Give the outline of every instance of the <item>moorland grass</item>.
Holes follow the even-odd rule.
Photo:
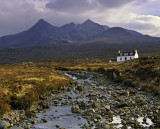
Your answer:
[[[16,109],[20,109],[27,110],[33,105],[35,101],[38,101],[40,96],[56,90],[57,90],[58,87],[65,87],[70,83],[71,79],[65,76],[59,74],[59,72],[55,70],[55,65],[58,65],[54,62],[27,62],[25,63],[5,64],[1,64],[0,67],[0,116],[1,116],[7,112]]]
[[[1,115],[8,111],[15,109],[23,109],[28,110],[34,103],[34,102],[39,100],[40,95],[44,95],[51,91],[54,91],[58,89],[58,87],[65,87],[70,83],[71,79],[67,77],[60,74],[57,69],[75,70],[77,69],[94,71],[101,72],[107,76],[112,76],[111,80],[121,83],[132,86],[141,88],[150,92],[160,95],[160,57],[140,57],[142,58],[121,62],[113,62],[111,63],[107,62],[111,59],[101,58],[79,59],[63,60],[54,62],[50,61],[38,62],[29,62],[10,64],[1,64],[0,67],[0,115]],[[113,77],[113,72],[116,73],[116,78]]]
[[[158,57],[149,56],[151,57],[142,57],[137,59],[133,59],[128,61],[119,62],[115,62],[109,63],[109,59],[87,59],[83,60],[81,59],[75,60],[74,64],[71,65],[67,67],[64,66],[64,68],[72,70],[78,69],[95,71],[100,72],[101,72],[107,76],[112,76],[111,79],[112,79],[117,82],[122,82],[120,83],[128,84],[131,86],[137,87],[141,88],[150,92],[154,92],[156,94],[160,95],[160,57],[156,56]],[[113,72],[115,74],[116,74],[117,77],[113,77]]]

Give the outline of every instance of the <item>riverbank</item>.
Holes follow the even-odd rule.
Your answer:
[[[0,121],[0,125],[3,125],[7,127],[13,126],[15,124],[19,124],[20,119],[24,119],[24,120],[30,117],[34,116],[34,109],[37,108],[37,104],[40,109],[43,108],[48,108],[48,104],[47,106],[43,101],[47,98],[45,97],[48,96],[53,92],[59,90],[57,89],[62,89],[68,86],[72,80],[71,78],[61,75],[60,74],[55,68],[56,62],[23,62],[25,63],[5,64],[1,64],[0,67],[0,93],[1,91],[0,98],[0,118],[6,121]],[[6,118],[6,120],[4,119],[2,118]]]
[[[37,107],[41,107],[42,104],[47,105],[46,108],[37,108],[31,111],[36,112],[36,117],[31,117],[30,119],[20,116],[19,123],[15,124],[14,129],[21,128],[26,128],[53,129],[59,128],[66,129],[72,128],[81,129],[79,128],[89,129],[96,128],[94,129],[121,128],[144,128],[146,129],[151,128],[155,128],[156,120],[157,117],[160,112],[160,101],[159,97],[145,91],[138,89],[140,88],[129,87],[125,85],[119,83],[115,83],[105,76],[96,72],[89,72],[85,70],[69,70],[67,71],[61,71],[61,74],[68,76],[75,79],[66,89],[60,90],[53,93],[48,96],[46,96],[45,100],[46,101],[42,100]]]
[[[62,66],[60,69],[71,70],[80,70],[95,71],[101,74],[102,74],[111,80],[117,83],[123,84],[130,87],[134,88],[138,88],[147,92],[148,93],[152,93],[156,96],[160,96],[160,57],[143,57],[141,58],[132,60],[121,62],[116,62],[108,63],[108,60],[101,59],[103,60],[97,59],[93,60],[89,59],[83,60],[76,60],[75,63],[67,67]],[[157,115],[156,122],[157,120],[157,127],[160,127],[160,115]],[[77,62],[81,62],[80,64]]]
[[[160,111],[158,102],[159,102],[157,98],[159,94],[159,78],[160,72],[159,68],[160,62],[160,57],[146,57],[140,59],[117,63],[118,62],[109,63],[104,59],[88,59],[84,60],[78,59],[73,61],[59,62],[31,62],[15,64],[9,64],[1,65],[1,84],[0,91],[2,91],[0,97],[0,110],[2,114],[4,114],[3,120],[1,124],[5,124],[7,126],[19,125],[24,128],[30,128],[30,126],[37,123],[35,114],[46,111],[47,108],[52,109],[53,101],[57,99],[56,95],[60,94],[63,96],[60,100],[64,100],[65,96],[63,95],[65,88],[68,89],[68,87],[76,88],[75,92],[80,92],[80,87],[88,86],[96,90],[96,91],[103,90],[107,93],[107,95],[111,94],[113,96],[113,101],[109,102],[105,103],[106,105],[111,103],[111,107],[115,110],[117,110],[114,104],[112,106],[112,102],[114,101],[116,105],[119,105],[118,102],[124,102],[124,99],[127,103],[122,104],[122,110],[115,114],[116,116],[124,112],[132,112],[134,106],[138,107],[137,111],[132,114],[129,113],[129,116],[135,117],[135,121],[138,118],[132,115],[137,112],[138,116],[145,116],[144,113],[147,114],[148,118],[152,121],[159,126],[159,111]],[[98,82],[92,85],[86,83],[82,84],[80,83],[77,90],[77,86],[69,85],[72,80],[70,78],[60,74],[56,69],[60,69],[67,70],[67,73],[74,76],[79,79],[84,80],[89,76],[93,74],[92,80]],[[67,99],[69,105],[72,105],[73,99],[70,94]],[[139,97],[141,97],[142,103],[142,107],[137,103]],[[40,119],[39,123],[40,122],[44,123],[48,121],[47,119]],[[102,97],[98,96],[93,96],[98,98],[98,100],[102,100],[106,99]],[[108,83],[114,81],[114,83],[108,86]],[[90,119],[91,123],[95,123],[92,118]],[[127,114],[123,114],[122,118],[127,116]],[[131,125],[127,122],[127,126],[133,126],[133,124]],[[83,98],[89,97],[82,94]],[[98,102],[101,106],[104,102]],[[98,86],[102,86],[100,85],[107,86],[104,88]],[[48,103],[48,99],[53,100]],[[87,120],[82,114],[77,114],[82,116]],[[133,97],[139,95],[136,99]],[[61,88],[63,92],[59,92]],[[81,96],[77,96],[77,100]],[[80,110],[81,110],[80,105],[78,105]],[[89,126],[91,124],[85,123]],[[126,88],[128,92],[125,92]],[[115,97],[118,100],[114,100]],[[109,121],[112,121],[111,117]],[[75,105],[77,109],[77,105],[75,104]],[[114,114],[109,114],[112,116]],[[135,124],[138,126],[140,124]],[[151,102],[155,104],[149,103]],[[146,121],[148,120],[146,117]],[[150,107],[146,106],[149,105]],[[146,109],[147,111],[143,110]],[[63,101],[62,104],[63,107]],[[145,118],[144,121],[145,124]]]
[[[92,77],[91,81],[93,81],[91,88],[95,91],[87,95],[92,101],[90,101],[82,106],[80,101],[77,108],[75,105],[74,107],[77,111],[78,107],[83,110],[83,108],[87,109],[86,112],[81,114],[83,117],[83,115],[91,121],[95,123],[97,123],[94,121],[101,121],[104,117],[106,118],[105,122],[100,124],[96,124],[97,128],[104,128],[107,126],[108,128],[115,127],[115,125],[109,124],[109,121],[113,121],[114,116],[116,116],[116,118],[120,116],[121,121],[116,128],[120,127],[127,128],[125,127],[138,128],[154,128],[159,127],[158,117],[160,116],[160,98],[153,93],[154,92],[150,93],[145,91],[137,87],[132,87],[125,85],[124,84],[110,81],[110,78],[106,77],[102,72],[101,74],[96,72]],[[67,71],[67,73],[71,74],[79,78],[86,78],[87,73],[86,71],[78,70]],[[98,115],[100,115],[98,120],[94,118]],[[89,107],[84,105],[90,105],[90,103],[92,107],[88,109],[88,108]],[[154,125],[150,124],[154,121]],[[92,104],[96,105],[97,106],[93,106]],[[109,107],[105,106],[109,105]]]
[[[158,95],[160,95],[160,57],[141,57],[141,58],[130,60],[129,61],[117,62],[108,63],[108,60],[105,61],[104,59],[100,60],[100,59],[91,60],[87,59],[84,61],[83,59],[82,61],[80,60],[75,61],[75,64],[71,64],[70,66],[63,66],[59,69],[65,69],[74,70],[78,69],[83,70],[95,71],[99,73],[103,73],[104,75],[108,77],[112,80],[118,83],[122,83],[132,87],[138,87],[149,92],[153,92]],[[78,65],[78,62],[82,62],[80,63]]]

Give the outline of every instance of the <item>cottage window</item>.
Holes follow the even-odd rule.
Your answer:
[[[129,58],[132,59],[132,57]]]
[[[124,53],[124,56],[128,56],[128,53]]]
[[[122,58],[119,59],[122,60]]]

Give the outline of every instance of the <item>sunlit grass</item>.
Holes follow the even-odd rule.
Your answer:
[[[44,79],[42,78],[27,78],[23,79],[23,81],[44,81]]]
[[[154,92],[158,94],[160,94],[160,57],[142,57],[142,58],[130,60],[128,61],[119,62],[115,62],[109,63],[108,61],[110,60],[106,59],[95,59],[77,60],[76,59],[75,64],[67,67],[68,66],[64,67],[72,70],[77,69],[90,70],[94,71],[103,70],[103,72],[107,72],[104,74],[108,75],[107,74],[115,71],[115,72],[119,73],[117,82],[118,81],[133,85],[141,88],[150,92]],[[117,79],[112,79],[115,80]]]
[[[23,109],[27,110],[33,105],[35,101],[38,101],[40,95],[44,95],[48,93],[56,90],[60,87],[66,87],[72,80],[69,78],[60,74],[56,69],[66,68],[67,69],[74,70],[78,69],[87,70],[97,71],[101,70],[101,71],[105,72],[105,75],[112,72],[118,72],[118,81],[122,83],[129,84],[142,88],[150,92],[154,92],[160,95],[160,57],[143,57],[145,58],[136,59],[128,61],[120,62],[115,62],[109,63],[109,59],[104,59],[106,58],[100,59],[96,58],[88,59],[82,59],[68,60],[53,62],[30,62],[10,64],[1,64],[0,67],[0,115],[4,114],[4,113],[13,109]],[[111,80],[116,80],[115,78]]]
[[[10,110],[13,109],[27,109],[31,107],[34,102],[38,100],[39,96],[49,92],[51,92],[55,90],[60,86],[67,86],[71,80],[71,79],[65,76],[59,74],[59,72],[55,70],[55,66],[58,63],[54,62],[24,62],[26,63],[6,64],[1,64],[0,67],[0,95],[0,115],[4,114],[5,112]]]

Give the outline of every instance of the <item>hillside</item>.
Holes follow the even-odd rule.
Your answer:
[[[110,77],[109,78],[117,83],[122,83],[135,88],[139,88],[142,90],[144,90],[160,95],[160,57],[156,56],[151,56],[149,57],[142,57],[140,58],[127,61],[117,62],[108,63],[109,59],[108,60],[102,59],[88,59],[84,60],[84,59],[79,60],[79,59],[74,61],[76,62],[67,66],[63,65],[62,64],[62,69],[63,67],[67,69],[74,70],[80,69],[83,70],[89,70],[98,72],[105,75],[104,76]]]
[[[82,41],[89,40],[94,38],[101,33],[108,29],[109,27],[97,24],[90,20],[85,21],[83,24],[79,24],[77,25],[73,23],[62,25],[64,26],[58,27],[54,26],[42,19],[41,18],[38,22],[29,29],[20,33],[13,35],[4,36],[0,38],[0,48],[21,48],[25,47],[38,46],[46,44],[50,41],[54,42],[59,41],[73,42],[74,41]]]
[[[0,49],[0,63],[22,62],[25,61],[35,61],[54,60],[75,59],[80,58],[98,58],[111,57],[116,58],[118,50],[127,51],[132,51],[136,49],[137,49],[140,57],[147,56],[156,56],[160,55],[160,44],[148,44],[144,45],[139,43],[130,45],[126,44],[120,45],[122,44],[107,44],[106,45],[105,40],[102,40],[98,42],[96,41],[88,42],[79,44],[78,42],[77,44],[71,43],[69,44],[65,42],[56,42],[56,45],[52,42],[47,45],[41,46],[30,47],[22,48],[6,48]]]
[[[79,43],[96,41],[97,43],[103,39],[107,45],[116,43],[117,44],[128,44],[143,43],[148,44],[159,43],[160,39],[160,38],[153,37],[145,35],[142,34],[133,30],[129,30],[124,28],[119,27],[115,27],[109,28],[108,26],[102,25],[101,25],[90,20],[88,20],[81,24],[77,24],[73,23],[66,24],[60,27],[57,27],[52,25],[46,21],[42,19],[40,19],[37,23],[27,30],[13,35],[4,36],[0,38],[0,48],[20,48],[36,46],[47,45],[49,41],[57,44],[57,41],[60,42],[73,43]]]
[[[0,62],[3,63],[15,62],[28,61],[40,60],[63,59],[75,58],[106,57],[115,57],[118,50],[128,50],[126,51],[137,49],[141,57],[142,56],[151,56],[160,55],[160,37],[153,37],[146,35],[144,35],[138,32],[119,27],[114,27],[110,28],[107,26],[96,23],[90,20],[88,20],[81,24],[70,23],[59,27],[54,26],[41,18],[36,24],[29,29],[23,32],[16,34],[12,35],[4,36],[0,38]]]

